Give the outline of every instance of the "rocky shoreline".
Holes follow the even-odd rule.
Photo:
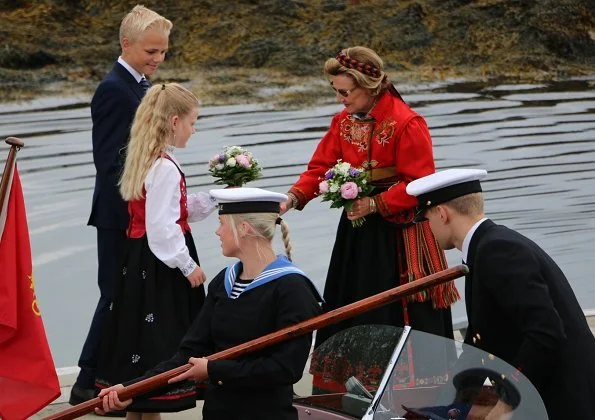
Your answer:
[[[228,1],[212,0],[142,1],[174,22],[168,59],[158,74],[159,80],[186,81],[206,105],[266,102],[288,107],[317,103],[326,85],[321,73],[323,61],[347,45],[367,45],[377,50],[384,59],[386,68],[397,84],[459,79],[474,81],[539,82],[592,74],[595,67],[595,17],[591,0],[375,0],[248,0]],[[0,6],[1,38],[6,40],[0,60],[0,102],[20,100],[48,94],[91,93],[120,52],[117,37],[120,19],[138,1],[44,0],[11,0]]]

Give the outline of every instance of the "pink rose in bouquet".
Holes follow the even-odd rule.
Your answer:
[[[250,158],[247,156],[243,154],[241,154],[236,156],[236,160],[238,164],[246,168],[249,168],[251,165]]]
[[[358,189],[357,185],[353,182],[348,182],[344,184],[340,187],[341,192],[341,196],[345,199],[350,200],[357,198],[359,192]]]

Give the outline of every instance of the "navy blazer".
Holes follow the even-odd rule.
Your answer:
[[[128,215],[127,204],[121,197],[118,186],[125,159],[125,149],[129,139],[131,126],[137,109],[144,94],[143,89],[129,71],[116,61],[112,69],[100,83],[91,101],[93,158],[96,170],[95,183],[91,213],[87,224],[104,229],[126,229],[128,225]]]
[[[470,271],[466,279],[465,296],[469,326],[465,339],[466,343],[480,348],[501,358],[520,370],[536,387],[545,403],[550,419],[595,418],[595,339],[588,326],[583,312],[565,275],[548,254],[532,241],[519,233],[486,219],[478,228],[471,239],[467,261]]]

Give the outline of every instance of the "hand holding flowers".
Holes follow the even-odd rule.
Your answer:
[[[367,195],[373,190],[373,186],[367,181],[367,174],[363,169],[352,167],[349,163],[338,160],[336,165],[328,170],[325,174],[324,179],[319,185],[319,191],[322,196],[322,201],[331,201],[331,208],[337,208],[344,207],[349,213],[357,200]],[[365,217],[361,217],[351,221],[354,227],[361,227],[365,221]]]
[[[218,185],[226,185],[230,187],[241,187],[246,183],[261,177],[261,169],[257,160],[253,157],[252,153],[238,146],[228,146],[221,153],[214,156],[208,163],[208,169],[215,178],[220,178],[214,183]]]

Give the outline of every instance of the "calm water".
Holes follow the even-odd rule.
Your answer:
[[[484,85],[463,83],[437,84],[405,88],[401,91],[410,105],[427,119],[433,138],[438,169],[457,167],[479,167],[490,171],[484,187],[487,192],[487,213],[497,221],[519,230],[542,245],[561,266],[569,278],[583,308],[595,308],[594,260],[595,226],[595,82],[595,78],[543,85]],[[94,177],[91,149],[89,97],[43,99],[21,104],[0,104],[0,138],[19,136],[27,146],[19,152],[18,159],[26,200],[33,255],[37,294],[56,366],[75,366],[97,299],[95,229],[86,226],[91,200]],[[325,132],[333,114],[341,109],[337,104],[295,111],[282,111],[259,106],[235,106],[202,108],[197,131],[187,149],[178,151],[191,191],[208,190],[212,181],[206,172],[206,161],[224,146],[237,144],[249,147],[260,160],[264,169],[264,178],[253,185],[285,192],[304,168],[319,139]],[[314,201],[301,213],[293,212],[285,217],[291,228],[296,261],[322,288],[339,215],[339,210],[329,210],[327,204]],[[208,219],[192,226],[202,265],[210,277],[232,261],[221,256],[219,242],[214,232],[217,222],[215,214]],[[464,317],[464,306],[459,302],[454,309],[454,318]],[[461,260],[457,250],[447,253],[451,265]],[[7,148],[3,143],[0,164],[4,166]]]

